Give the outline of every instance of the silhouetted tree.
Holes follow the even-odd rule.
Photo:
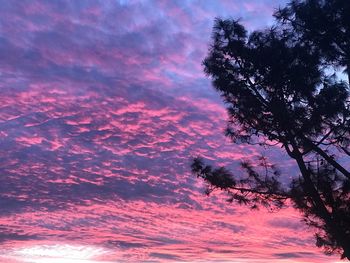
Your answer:
[[[321,29],[301,19],[299,14],[310,14],[312,4],[318,6],[328,16],[326,3],[332,2],[333,12],[343,1],[293,1],[284,9],[280,9],[275,15],[281,21],[270,29],[248,33],[239,21],[216,19],[212,35],[213,42],[207,58],[203,62],[206,74],[211,77],[215,88],[221,95],[228,109],[228,127],[226,133],[235,143],[257,144],[267,146],[279,144],[296,163],[302,176],[294,178],[287,187],[282,174],[263,156],[255,163],[248,161],[241,163],[244,173],[234,176],[225,167],[215,168],[205,164],[201,159],[195,159],[192,165],[193,173],[202,178],[208,183],[208,193],[216,189],[221,189],[229,194],[229,201],[237,201],[241,204],[246,204],[253,208],[263,206],[273,209],[282,207],[287,200],[291,201],[295,208],[302,212],[305,222],[318,230],[316,236],[316,245],[325,249],[326,254],[340,253],[343,258],[350,259],[350,172],[337,159],[335,154],[349,157],[349,138],[350,108],[348,84],[329,72],[337,71],[340,66],[347,66],[345,53],[339,53],[339,48],[333,48],[331,41],[332,35],[324,33],[327,29],[325,24]],[[339,28],[337,19],[330,20],[330,26]],[[350,41],[349,36],[344,34],[341,42]]]
[[[346,0],[306,0],[308,1],[293,0],[284,8],[279,9],[274,15],[281,24],[294,28],[292,29],[301,36],[303,41],[307,41],[315,44],[325,57],[326,61],[345,68],[350,76],[350,16],[350,1]]]
[[[285,26],[293,31],[303,42],[307,42],[319,51],[322,55],[322,65],[345,70],[350,82],[350,1],[346,0],[317,0],[297,1],[293,0],[285,7],[280,9],[274,14],[281,26]],[[349,144],[350,144],[349,124],[345,122],[343,126],[337,124],[337,135],[333,139],[333,144],[350,156]]]

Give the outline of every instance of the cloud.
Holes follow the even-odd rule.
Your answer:
[[[272,226],[272,227],[283,228],[294,230],[306,229],[305,225],[303,225],[300,219],[301,218],[293,218],[287,217],[285,218],[275,218],[271,220],[268,221],[268,224]]]
[[[280,258],[286,259],[297,258],[302,258],[306,256],[309,257],[315,257],[317,256],[313,253],[307,252],[290,252],[288,253],[275,253],[274,255]]]
[[[172,261],[176,260],[180,260],[180,258],[179,257],[175,255],[162,253],[158,253],[154,252],[155,253],[150,253],[149,257],[150,256],[152,258],[158,258],[168,260],[172,260]]]
[[[306,245],[312,247],[311,233],[297,233],[296,214],[293,210],[282,211],[283,218],[276,217],[263,211],[252,213],[245,208],[225,203],[225,196],[215,193],[209,198],[203,195],[204,184],[190,174],[190,163],[192,158],[199,155],[211,162],[237,169],[240,160],[258,155],[261,149],[244,146],[232,146],[224,136],[226,113],[220,99],[203,73],[201,63],[207,52],[214,16],[244,16],[243,22],[252,28],[268,23],[273,6],[284,1],[245,1],[241,3],[221,1],[214,4],[207,1],[4,1],[0,10],[0,77],[0,208],[0,252],[43,247],[99,246],[108,250],[101,260],[138,262],[150,260],[163,261],[228,261],[235,257],[253,261],[262,258],[268,260],[296,255],[298,260],[311,259],[315,250],[306,250]],[[286,160],[276,148],[271,154],[272,161]],[[292,164],[288,163],[284,167],[290,174],[294,172]],[[25,262],[22,255],[18,262]],[[276,249],[283,252],[274,255]]]
[[[23,232],[25,231],[21,230],[14,231],[5,227],[0,227],[1,231],[0,238],[0,243],[3,243],[9,241],[19,241],[36,240],[40,240],[40,237],[34,234],[25,233]]]

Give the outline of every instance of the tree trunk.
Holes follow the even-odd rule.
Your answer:
[[[338,221],[327,209],[314,184],[311,179],[310,173],[307,168],[303,159],[302,155],[298,149],[293,145],[293,152],[295,155],[295,159],[301,172],[303,178],[307,187],[311,191],[308,193],[310,198],[311,197],[316,208],[320,214],[320,218],[322,218],[326,224],[328,228],[332,230],[339,246],[343,249],[343,253],[342,257],[347,258],[350,262],[350,239],[339,226],[340,224],[336,221]]]

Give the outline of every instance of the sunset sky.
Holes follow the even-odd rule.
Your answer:
[[[229,166],[235,174],[240,172],[237,163],[261,154],[267,154],[272,161],[278,163],[288,179],[298,172],[280,150],[232,144],[223,134],[226,123],[226,110],[220,98],[203,72],[202,61],[208,50],[214,17],[239,18],[251,30],[271,25],[274,8],[284,4],[286,0],[225,0],[191,1],[187,0],[131,1],[124,0],[78,1],[0,1],[0,258],[0,263],[88,263],[131,262],[285,262],[338,262],[338,256],[327,257],[316,247],[312,231],[304,226],[298,213],[291,208],[273,214],[265,210],[253,211],[241,206],[227,203],[223,194],[215,193],[209,197],[204,194],[205,184],[190,173],[190,164],[193,157],[200,156],[212,164]]]

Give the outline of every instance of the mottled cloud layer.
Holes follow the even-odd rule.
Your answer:
[[[0,20],[0,262],[196,262],[334,262],[314,248],[312,233],[306,230],[295,211],[287,209],[275,215],[264,211],[252,212],[243,207],[225,203],[225,197],[215,194],[208,198],[203,194],[204,185],[189,173],[191,158],[199,155],[210,161],[237,169],[237,161],[258,155],[262,149],[230,144],[223,134],[226,116],[224,107],[202,71],[201,63],[208,49],[213,18],[217,16],[242,17],[242,21],[251,29],[270,24],[273,7],[283,4],[284,0],[210,1],[121,1],[1,1]],[[270,156],[275,162],[286,158],[275,149]],[[285,162],[285,170],[293,171],[289,163]]]

